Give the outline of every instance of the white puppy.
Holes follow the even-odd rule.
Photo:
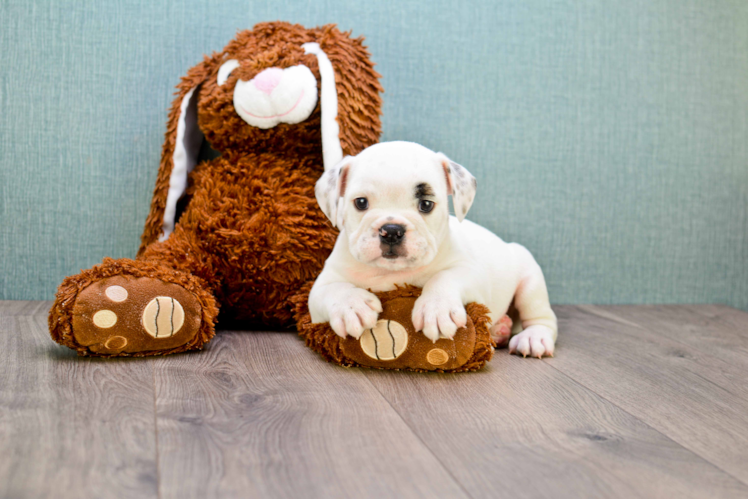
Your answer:
[[[476,191],[476,180],[465,168],[422,146],[407,142],[378,143],[354,157],[347,157],[323,175],[316,184],[316,197],[324,213],[340,231],[336,244],[309,296],[310,317],[314,323],[328,322],[337,335],[359,338],[366,329],[373,328],[382,309],[378,297],[366,290],[381,291],[394,289],[396,284],[410,284],[424,289],[414,306],[412,320],[414,327],[432,340],[454,337],[457,329],[466,324],[465,304],[472,302],[485,304],[491,310],[492,336],[501,343],[507,340],[498,323],[513,302],[523,329],[509,341],[509,351],[538,357],[553,355],[557,331],[557,320],[551,308],[542,271],[528,250],[516,243],[506,243],[485,228],[464,219],[473,201]],[[448,195],[452,195],[456,217],[448,215]]]

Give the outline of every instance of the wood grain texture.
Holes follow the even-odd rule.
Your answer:
[[[404,377],[396,373],[370,371],[367,376],[472,497],[691,497],[746,496],[748,487],[632,416],[541,361],[511,356],[504,350],[498,352],[484,371],[473,374],[448,376],[427,374]],[[558,352],[559,357],[572,356],[563,346]]]
[[[660,312],[646,314],[646,309],[588,306],[558,308],[563,352],[547,363],[702,457],[744,482],[748,483],[748,391],[745,384],[745,368],[717,355],[716,347],[709,348],[711,354],[701,346],[708,341],[695,342],[698,335],[683,333],[688,330],[674,325],[685,312],[697,306],[663,307]],[[740,334],[713,323],[710,336],[719,339],[738,338]]]
[[[156,359],[156,370],[160,495],[170,497],[464,497],[465,493],[443,467],[367,380],[363,372],[326,363],[305,347],[294,333],[221,332],[203,353]]]
[[[0,316],[0,423],[0,497],[152,497],[156,495],[157,477],[156,473],[153,376],[150,363],[139,360],[103,360],[78,358],[75,352],[53,343],[47,330],[46,316],[48,308],[38,303],[4,305],[3,311],[37,311],[33,316],[5,315]]]
[[[0,301],[0,318],[16,316],[33,316],[39,314],[46,314],[52,305],[53,301],[37,301],[10,300],[6,301]]]
[[[748,369],[748,313],[722,305],[646,305],[642,306],[580,306],[581,309],[594,314],[611,313],[611,319],[628,321],[632,325],[650,330],[658,335],[687,345],[709,355],[718,357],[732,365],[743,373]]]
[[[526,361],[500,350],[484,371],[473,374],[441,375],[346,369],[323,362],[293,334],[221,331],[205,351],[162,358],[105,360],[80,358],[49,340],[46,317],[50,302],[0,302],[0,497],[199,497],[206,496],[345,497],[505,497],[748,497],[748,390],[748,314],[722,306],[557,306],[561,334],[556,358]]]

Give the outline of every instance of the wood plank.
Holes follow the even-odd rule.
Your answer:
[[[54,302],[51,301],[23,301],[17,300],[13,301],[5,300],[0,302],[0,318],[16,316],[32,316],[49,313],[48,312]]]
[[[744,383],[748,371],[748,313],[724,306],[714,305],[649,305],[647,306],[618,306],[592,307],[580,306],[581,309],[594,314],[600,314],[602,310],[613,319],[624,320],[678,343],[689,346],[703,354],[692,360],[696,363],[704,364],[708,379],[733,395],[748,400],[748,386]]]
[[[648,305],[644,306],[598,306],[592,307],[580,306],[581,309],[596,315],[603,311],[609,314],[611,319],[622,319],[640,327],[654,331],[659,335],[690,346],[712,356],[718,357],[730,364],[742,380],[748,368],[748,313],[724,305]]]
[[[748,311],[743,310],[720,304],[709,304],[711,305],[695,306],[694,308],[697,312],[713,315],[718,315],[719,317],[732,324],[740,331],[742,341],[744,342],[748,336]]]
[[[152,365],[148,360],[102,360],[78,358],[74,351],[57,345],[50,339],[47,327],[48,303],[15,304],[8,309],[38,311],[34,316],[0,316],[0,448],[0,497],[154,497],[157,493],[154,399]]]
[[[306,348],[295,333],[220,332],[200,355],[178,355],[156,360],[157,417],[161,495],[167,497],[463,497],[465,493],[447,471],[419,440],[359,370],[345,369],[325,362]]]
[[[643,314],[615,315],[615,307],[567,306],[557,310],[562,333],[559,355],[546,362],[600,395],[743,482],[748,482],[748,403],[744,369],[705,351],[701,345],[690,346],[681,339],[673,340],[664,335],[662,325],[673,320],[673,311],[653,313],[643,327],[633,321],[643,319]]]
[[[748,488],[735,479],[542,361],[511,356],[504,350],[497,352],[492,362],[481,373],[453,375],[425,374],[406,375],[390,372],[369,371],[365,374],[472,497],[739,497],[748,495]],[[562,344],[557,357],[573,360],[573,353]]]
[[[725,306],[695,305],[649,305],[647,306],[578,306],[581,310],[635,327],[642,331],[648,331],[660,338],[665,338],[672,341],[674,346],[679,345],[689,347],[689,351],[672,351],[675,357],[687,357],[703,370],[702,376],[734,396],[748,401],[748,388],[745,383],[745,375],[748,371],[748,314]],[[694,350],[700,354],[694,357],[689,353]]]
[[[161,468],[161,496],[596,496],[681,496],[685,497],[748,496],[744,467],[748,453],[748,389],[745,385],[748,313],[721,306],[559,306],[562,336],[556,358],[542,362],[511,357],[501,350],[486,371],[477,374],[429,375],[343,369],[323,362],[291,334],[223,333],[203,352],[149,360],[85,360],[50,341],[45,320],[50,302],[0,301],[0,470],[0,497],[157,496],[157,469]],[[158,384],[158,462],[156,448],[153,376]]]

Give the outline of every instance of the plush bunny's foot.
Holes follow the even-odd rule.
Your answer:
[[[73,311],[73,331],[77,342],[98,354],[134,353],[169,350],[187,343],[194,338],[201,324],[201,308],[195,297],[178,285],[151,278],[136,278],[121,276],[114,276],[91,284],[78,295]]]
[[[421,289],[408,285],[386,292],[374,293],[381,305],[381,313],[373,326],[366,329],[360,337],[347,336],[343,338],[337,335],[329,323],[312,323],[308,307],[308,295],[313,282],[309,282],[293,299],[296,306],[297,328],[307,345],[326,359],[344,366],[359,366],[371,368],[416,371],[462,372],[479,370],[491,359],[494,349],[489,332],[490,320],[488,308],[480,304],[472,303],[465,307],[465,324],[457,330],[452,338],[440,338],[435,342],[423,333],[417,331],[412,319],[416,302],[421,293]]]
[[[55,305],[50,313],[50,325],[54,340],[77,350],[81,354],[104,356],[137,356],[172,353],[201,347],[213,334],[213,319],[217,312],[212,296],[200,288],[195,278],[176,271],[140,261],[115,261],[108,258],[102,265],[69,278],[61,285]]]

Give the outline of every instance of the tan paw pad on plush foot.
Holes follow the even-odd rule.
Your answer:
[[[199,329],[201,322],[201,308],[196,298],[181,286],[152,278],[138,278],[127,276],[115,276],[91,284],[78,295],[73,311],[73,333],[78,343],[99,354],[126,354],[174,349],[192,340]]]
[[[361,348],[366,355],[373,359],[387,361],[396,359],[404,352],[407,347],[408,341],[408,334],[405,328],[399,322],[382,319],[377,321],[376,326],[372,329],[366,330],[359,340]]]
[[[178,333],[184,322],[184,311],[180,303],[172,297],[159,296],[150,301],[143,312],[142,319],[142,323],[146,331],[155,338],[161,338],[170,337]]]
[[[428,352],[426,358],[429,363],[435,366],[439,366],[443,365],[449,361],[449,354],[445,350],[438,348],[434,348]]]

